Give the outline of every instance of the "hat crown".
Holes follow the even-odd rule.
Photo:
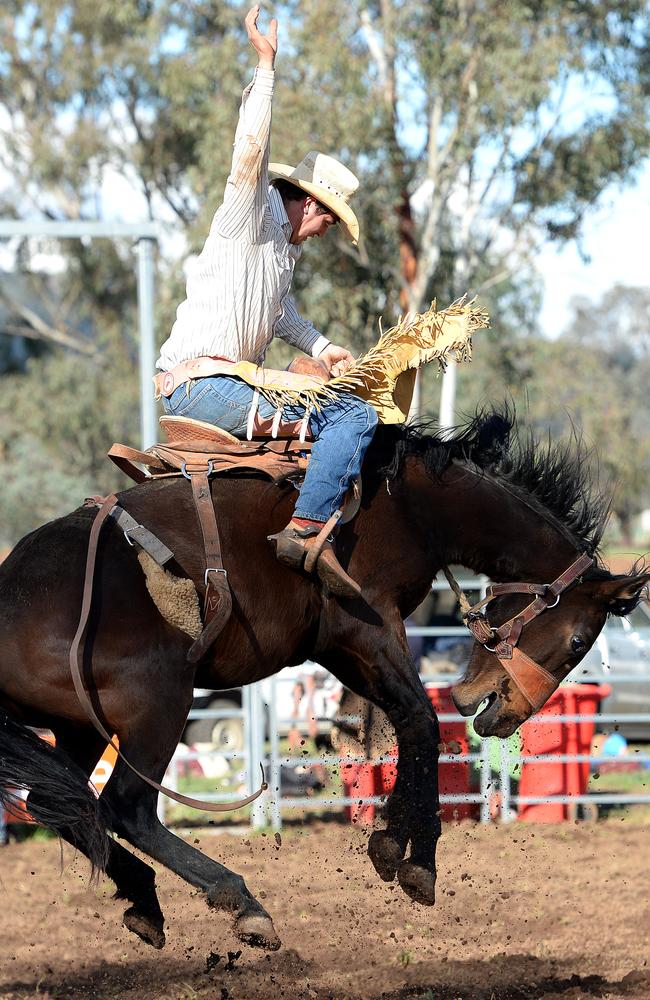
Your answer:
[[[344,230],[355,246],[359,238],[359,225],[357,217],[349,204],[350,198],[359,187],[359,180],[350,170],[334,157],[312,150],[301,161],[296,167],[280,163],[269,163],[269,175],[275,179],[282,178],[301,188],[336,215]]]
[[[304,181],[324,190],[348,202],[359,186],[359,180],[351,171],[335,158],[317,151],[310,151],[294,169],[293,174],[295,179]]]

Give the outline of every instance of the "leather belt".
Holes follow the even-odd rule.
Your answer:
[[[217,356],[202,356],[181,363],[168,371],[157,374],[153,379],[155,390],[155,398],[159,399],[162,395],[168,399],[179,386],[192,379],[221,374],[228,374],[235,364],[232,360]]]

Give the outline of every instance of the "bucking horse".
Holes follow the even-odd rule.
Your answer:
[[[473,725],[479,735],[507,737],[534,712],[590,648],[609,614],[624,615],[636,605],[650,574],[611,575],[600,562],[597,551],[607,516],[607,500],[589,485],[582,449],[540,444],[516,428],[508,411],[482,413],[447,440],[424,427],[380,427],[364,462],[361,508],[336,537],[337,557],[363,589],[361,598],[348,599],[325,592],[316,579],[279,565],[266,538],[288,523],[297,495],[293,481],[228,475],[212,477],[210,486],[232,598],[232,614],[214,645],[195,663],[187,656],[191,638],[161,616],[149,593],[136,550],[116,523],[106,523],[99,539],[92,605],[82,660],[83,682],[94,710],[132,765],[155,781],[161,781],[184,728],[195,686],[217,690],[259,681],[286,666],[313,659],[385,713],[395,729],[399,754],[396,784],[386,806],[386,829],[371,834],[367,852],[381,880],[396,880],[406,894],[424,906],[434,904],[436,845],[441,831],[437,782],[438,721],[409,652],[403,621],[424,599],[438,572],[458,563],[497,582],[488,604],[467,617],[476,641],[464,676],[452,693],[462,715],[477,714]],[[173,834],[156,817],[156,792],[119,758],[99,800],[88,789],[88,777],[105,744],[77,697],[67,660],[82,601],[89,536],[98,509],[84,506],[23,537],[0,568],[0,791],[6,800],[15,786],[29,788],[28,809],[103,869],[127,903],[125,926],[157,948],[165,942],[153,868],[125,848],[124,841],[203,891],[210,907],[230,913],[240,940],[271,950],[280,946],[271,918],[240,877]],[[178,573],[204,592],[203,547],[189,483],[182,477],[143,482],[117,495],[121,506],[173,550]],[[56,735],[53,749],[27,727],[46,727]]]

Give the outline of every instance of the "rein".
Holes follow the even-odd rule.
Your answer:
[[[472,606],[448,568],[444,566],[443,571],[451,588],[458,598],[465,623],[475,640],[489,652],[495,654],[515,685],[531,706],[533,712],[537,712],[559,685],[560,681],[517,646],[523,629],[545,611],[556,606],[562,595],[594,562],[593,557],[583,554],[550,584],[520,582],[493,584],[487,588],[486,597]],[[491,601],[500,596],[513,594],[535,595],[534,599],[519,613],[498,627],[491,626],[484,610]]]

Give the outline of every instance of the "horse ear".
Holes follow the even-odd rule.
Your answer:
[[[614,577],[601,583],[600,589],[605,599],[609,613],[620,616],[624,616],[630,613],[637,605],[641,599],[643,590],[647,587],[650,581],[650,572],[631,576],[622,576]]]

